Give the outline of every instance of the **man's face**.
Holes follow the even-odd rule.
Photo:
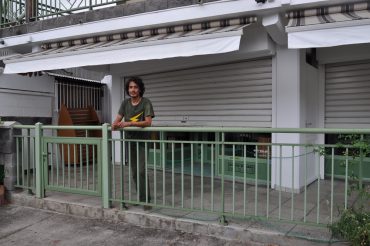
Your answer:
[[[134,82],[133,81],[129,82],[129,84],[128,90],[130,97],[131,97],[135,98],[140,96],[140,91],[138,85]]]

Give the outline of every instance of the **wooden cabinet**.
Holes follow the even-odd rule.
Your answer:
[[[83,126],[92,125],[99,125],[101,124],[98,116],[96,112],[93,107],[68,109],[63,103],[59,111],[59,115],[58,126],[75,126],[79,125]],[[89,160],[92,160],[94,153],[97,154],[96,150],[93,150],[94,146],[82,144],[83,145],[78,144],[74,145],[72,144],[61,144],[59,148],[64,160],[64,164],[70,164],[77,163],[75,164],[85,163]],[[94,137],[101,138],[102,134],[100,130],[88,130],[66,129],[62,129],[57,132],[58,137],[79,137],[83,138],[90,137]]]

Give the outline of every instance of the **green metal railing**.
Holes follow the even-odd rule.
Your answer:
[[[23,134],[17,137],[17,186],[26,189],[35,190],[38,197],[45,197],[45,191],[51,190],[101,196],[103,207],[108,208],[115,204],[124,207],[136,204],[147,205],[157,208],[168,208],[191,212],[197,211],[219,215],[221,223],[226,223],[226,217],[246,218],[251,217],[262,219],[317,225],[324,225],[332,223],[338,218],[338,206],[349,207],[357,201],[357,192],[350,192],[350,185],[357,182],[361,185],[370,180],[370,171],[368,157],[362,156],[355,158],[349,154],[355,151],[362,153],[361,146],[350,144],[340,144],[292,143],[245,141],[232,141],[227,138],[230,133],[297,134],[358,134],[365,136],[370,135],[370,129],[286,129],[174,127],[127,128],[125,131],[151,132],[153,136],[150,140],[124,139],[124,131],[111,131],[108,123],[101,126],[45,126],[37,124],[33,126],[14,126],[23,129]],[[71,138],[55,137],[56,130],[81,129],[87,131],[102,131],[102,138],[80,137]],[[165,134],[178,132],[191,134],[207,132],[211,138],[204,140],[168,140]],[[357,166],[352,168],[355,161]]]
[[[24,22],[26,9],[25,6],[26,0],[0,0],[0,10],[1,16],[0,23],[0,27],[4,27],[23,23]]]
[[[0,10],[1,16],[0,23],[0,27],[4,27],[17,25],[28,22],[32,21],[58,17],[91,10],[104,7],[114,6],[117,4],[121,4],[126,2],[128,0],[0,0]]]

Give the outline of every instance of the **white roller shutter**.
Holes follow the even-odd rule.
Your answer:
[[[186,126],[218,126],[251,127],[271,127],[272,111],[272,65],[271,58],[267,59],[227,64],[153,74],[142,76],[146,86],[146,92],[145,96],[151,99],[155,110],[156,117],[154,121],[155,125]]]
[[[370,61],[365,61],[363,62],[326,65],[325,104],[325,127],[330,128],[370,128]]]

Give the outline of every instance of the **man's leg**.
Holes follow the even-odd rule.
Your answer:
[[[131,170],[131,174],[134,182],[135,188],[136,191],[137,189],[137,154],[137,149],[136,142],[130,142],[129,145],[129,152],[130,156],[129,157]]]
[[[149,178],[146,174],[147,165],[145,163],[145,151],[149,151],[147,150],[145,150],[145,145],[144,143],[140,143],[139,146],[139,177],[140,181],[139,179],[140,188],[139,186],[140,194],[140,201],[142,202],[146,202],[147,200],[149,204],[151,200],[149,181]],[[147,188],[147,189],[145,188],[146,186]]]

